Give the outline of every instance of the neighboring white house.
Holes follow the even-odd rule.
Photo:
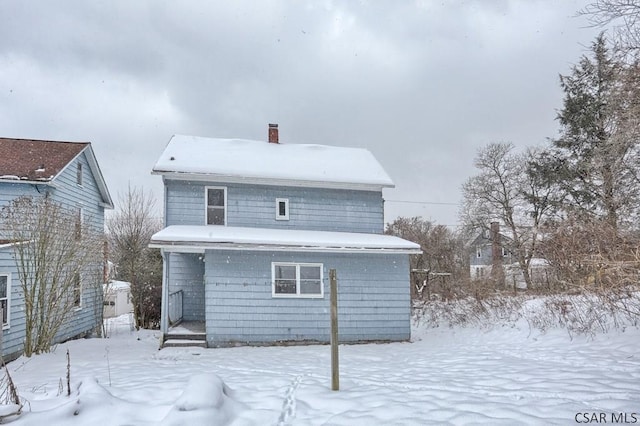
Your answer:
[[[126,314],[132,313],[134,308],[132,303],[130,283],[122,281],[113,280],[104,285],[104,318],[111,318]]]

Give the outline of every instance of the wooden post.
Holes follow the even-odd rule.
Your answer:
[[[331,365],[332,385],[331,389],[334,391],[339,391],[339,355],[338,346],[339,342],[338,337],[338,320],[337,297],[337,283],[336,270],[331,268],[329,272],[330,280],[330,292],[331,314]]]

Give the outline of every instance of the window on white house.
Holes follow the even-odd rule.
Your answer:
[[[73,306],[76,308],[81,308],[82,306],[82,285],[80,273],[75,273],[74,275],[73,288],[73,299],[74,297]]]
[[[287,199],[281,198],[277,198],[276,201],[276,220],[289,220],[289,200]]]
[[[3,327],[4,327],[9,325],[9,290],[10,292],[9,283],[9,275],[0,275],[0,306],[2,310],[2,323]]]
[[[504,247],[502,247],[502,256],[505,257],[508,255],[508,252],[506,248]]]
[[[206,187],[206,223],[209,225],[226,225],[226,188],[222,187]]]
[[[78,163],[77,168],[77,177],[76,175],[78,185],[82,185],[83,183],[83,165],[82,163]]]
[[[80,240],[82,237],[82,232],[84,217],[84,212],[82,207],[79,207],[76,214],[75,227],[75,234],[76,240]]]
[[[323,297],[322,272],[322,264],[307,264],[285,263],[272,263],[272,296],[277,297]]]
[[[482,256],[482,248],[479,246],[477,246],[476,249],[476,256],[477,258],[481,258]]]

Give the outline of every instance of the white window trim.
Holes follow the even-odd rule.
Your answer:
[[[79,162],[78,161],[76,172],[76,184],[81,187],[83,186],[84,178],[84,167],[83,163]]]
[[[217,186],[205,186],[204,191],[204,207],[205,211],[204,224],[211,226],[227,226],[227,212],[228,208],[227,195],[227,187]],[[208,189],[222,189],[224,198],[224,225],[208,225]]]
[[[2,329],[5,330],[10,328],[11,320],[11,273],[0,273],[0,276],[6,276],[7,278],[7,324],[2,324]]]
[[[322,263],[307,263],[285,262],[272,262],[271,272],[272,280],[272,297],[277,298],[309,298],[320,299],[324,298],[324,269]],[[296,294],[281,294],[275,292],[275,266],[296,266]],[[320,294],[300,294],[300,266],[320,267]]]
[[[285,198],[276,198],[275,208],[276,210],[276,220],[287,221],[289,220],[289,199]],[[280,215],[280,208],[279,210],[280,203],[285,203],[285,213],[284,215]]]
[[[476,258],[481,258],[482,256],[482,247],[480,246],[476,246]]]

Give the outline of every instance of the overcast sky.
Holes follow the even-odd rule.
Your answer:
[[[588,27],[586,20],[574,16],[589,0],[535,1],[253,1],[43,1],[1,0],[0,5],[0,137],[91,141],[113,197],[117,198],[130,183],[154,192],[161,206],[162,178],[149,175],[152,167],[173,134],[267,140],[267,123],[279,123],[281,143],[313,143],[366,148],[373,152],[395,182],[397,188],[385,190],[387,222],[398,216],[419,215],[445,225],[457,224],[461,184],[474,173],[473,158],[479,148],[493,141],[510,141],[520,147],[540,145],[557,134],[556,112],[563,100],[557,76],[568,72],[600,30]]]

